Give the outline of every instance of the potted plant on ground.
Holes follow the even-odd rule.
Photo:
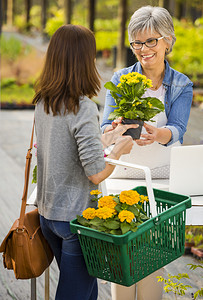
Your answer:
[[[145,76],[136,72],[132,72],[127,74],[120,77],[120,82],[117,86],[110,81],[103,86],[107,89],[109,89],[112,96],[115,100],[116,106],[110,106],[116,109],[112,112],[111,112],[109,116],[109,120],[113,120],[119,117],[123,117],[122,121],[124,124],[137,123],[141,126],[135,129],[131,129],[127,130],[124,134],[130,135],[135,139],[139,139],[142,127],[145,121],[153,121],[152,118],[157,114],[164,111],[164,104],[158,99],[154,97],[148,97],[144,98],[142,97],[145,92],[148,88],[152,87],[152,81]]]

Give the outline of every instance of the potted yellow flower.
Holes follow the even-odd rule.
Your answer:
[[[110,106],[116,109],[110,113],[109,118],[111,121],[119,117],[123,117],[123,124],[137,123],[141,126],[135,129],[130,129],[124,133],[129,135],[133,131],[138,132],[138,136],[131,136],[135,139],[139,138],[144,121],[152,121],[152,118],[157,114],[164,111],[164,104],[158,99],[154,97],[148,97],[144,98],[142,97],[145,92],[148,88],[152,87],[152,81],[145,76],[136,72],[132,72],[127,74],[120,77],[120,82],[117,86],[110,81],[103,86],[107,89],[109,89],[112,96],[115,100],[116,106]]]
[[[140,224],[142,224],[145,220],[149,219],[143,209],[143,203],[148,200],[148,196],[140,195],[137,191],[131,190],[127,191],[123,191],[118,195],[112,195],[100,197],[98,190],[95,190],[90,193],[95,196],[94,199],[98,201],[98,208],[90,208],[90,207],[83,211],[82,216],[77,215],[77,222],[82,225],[91,228],[95,229],[99,231],[115,235],[121,235],[131,231],[135,232]]]

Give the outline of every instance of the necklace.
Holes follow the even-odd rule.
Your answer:
[[[157,82],[156,83],[156,84],[151,83],[154,85],[151,87],[151,90],[156,90],[161,86],[165,73],[165,69],[161,74],[161,76]]]

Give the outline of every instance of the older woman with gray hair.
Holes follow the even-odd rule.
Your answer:
[[[131,162],[148,166],[151,170],[153,178],[169,178],[170,153],[171,147],[183,144],[183,137],[186,131],[188,121],[193,97],[193,84],[187,76],[171,68],[165,57],[171,52],[176,40],[172,17],[166,9],[159,7],[146,6],[140,8],[133,14],[129,23],[128,30],[130,46],[138,62],[131,66],[115,72],[111,80],[116,86],[120,81],[121,75],[136,72],[140,73],[152,80],[153,87],[147,89],[143,97],[155,97],[159,99],[164,103],[165,111],[160,113],[153,118],[153,122],[145,122],[140,139],[136,140],[130,154],[120,158],[124,161]],[[107,90],[106,98],[103,116],[102,127],[103,133],[113,129],[121,120],[112,121],[108,120],[108,116],[114,109],[115,102],[109,90]],[[112,176],[119,178],[142,178],[144,174],[117,166]]]
[[[171,147],[176,146],[180,146],[183,142],[183,137],[186,131],[188,121],[193,97],[193,85],[187,76],[171,68],[165,57],[171,52],[176,40],[172,17],[166,9],[159,7],[146,6],[140,8],[133,14],[129,23],[128,30],[130,46],[138,62],[131,66],[115,72],[111,80],[115,85],[119,84],[121,75],[136,72],[140,73],[152,80],[153,87],[147,89],[143,97],[155,97],[161,100],[164,104],[165,110],[153,118],[153,123],[149,122],[145,122],[140,139],[134,141],[134,145],[130,154],[121,157],[120,160],[147,166],[151,169],[152,178],[169,178],[170,155]],[[128,288],[112,284],[112,294],[113,300],[150,300],[157,300],[162,299],[162,287],[160,283],[157,283],[156,275],[161,275],[163,269],[155,272],[137,283],[137,293],[134,285]],[[115,101],[109,91],[107,91],[102,126],[103,133],[114,129],[121,120],[115,120],[111,123],[108,119],[109,114],[114,110]],[[136,170],[117,166],[111,177],[118,178],[133,178],[140,179],[144,178],[144,174],[140,173]]]

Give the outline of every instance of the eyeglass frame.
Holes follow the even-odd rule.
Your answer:
[[[159,40],[163,39],[164,38],[166,37],[164,36],[162,36],[158,38],[150,38],[144,42],[140,42],[139,40],[139,44],[142,46],[138,49],[136,49],[131,45],[137,41],[134,41],[130,42],[131,47],[135,50],[139,50],[142,49],[143,45],[144,45],[148,48],[153,48],[157,46]],[[152,40],[156,40],[156,45],[155,45],[151,47],[147,46],[146,43],[151,39]]]

